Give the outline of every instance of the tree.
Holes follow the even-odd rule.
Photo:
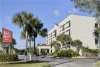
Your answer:
[[[13,53],[13,51],[15,51],[14,45],[16,45],[16,41],[15,38],[12,38],[12,42],[10,47],[11,49],[10,48],[11,51],[9,52]]]
[[[69,45],[71,41],[72,40],[70,36],[66,34],[59,34],[61,35],[57,36],[57,40],[61,42],[62,43],[61,47],[62,49],[62,46],[66,46],[66,48],[71,47]]]
[[[47,29],[45,28],[43,28],[43,23],[41,23],[41,22],[37,17],[35,21],[36,23],[34,26],[33,31],[32,29],[33,33],[32,36],[33,34],[34,47],[34,60],[37,60],[35,59],[36,55],[36,50],[35,45],[35,41],[38,35],[43,36],[41,37],[46,37],[47,35]]]
[[[52,46],[56,49],[54,50],[58,52],[58,50],[59,50],[61,46],[59,42],[57,41],[53,41],[52,44]]]
[[[16,43],[16,41],[13,37],[12,39],[12,45],[15,45]]]
[[[31,36],[32,32],[30,31],[32,31],[31,27],[29,32],[28,30],[28,36],[29,48],[29,52],[30,56],[29,54],[30,58],[28,59],[32,60],[31,55],[32,55],[31,50],[32,50],[31,47],[32,35]],[[22,31],[21,34],[21,39],[26,39],[25,31]]]
[[[96,17],[98,22],[100,21],[100,0],[72,0],[70,1],[74,2],[75,7],[80,9],[80,11],[87,12],[92,14]]]
[[[2,42],[2,33],[0,31],[0,45]]]
[[[82,47],[82,42],[79,40],[75,40],[73,41],[72,41],[71,45],[75,47],[76,47],[78,54],[79,52]]]
[[[18,25],[20,28],[23,27],[23,31],[25,31],[26,41],[26,46],[25,53],[27,53],[27,49],[28,39],[28,32],[30,29],[28,28],[32,26],[30,24],[33,20],[34,22],[34,19],[33,14],[25,12],[25,11],[20,12],[22,13],[18,13],[14,15],[13,19],[12,19],[14,24]],[[26,54],[26,56],[27,56],[27,55]],[[26,59],[25,58],[25,60],[26,60]]]
[[[0,47],[2,47],[2,33],[0,31]],[[0,49],[1,54],[2,52],[2,50]]]
[[[23,27],[23,31],[25,32],[25,35],[24,35],[26,39],[26,48],[25,52],[27,52],[28,38],[29,37],[31,37],[33,39],[34,43],[34,57],[36,53],[35,48],[35,40],[39,34],[40,35],[43,37],[47,36],[47,30],[45,27],[43,30],[43,23],[41,23],[41,22],[38,18],[32,17],[34,16],[30,13],[28,13],[24,11],[23,12],[16,14],[15,15],[13,18],[13,23],[19,26],[19,27]],[[26,56],[27,56],[27,55],[26,54]]]

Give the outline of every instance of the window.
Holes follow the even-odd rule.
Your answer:
[[[69,36],[70,34],[70,29],[69,31]]]
[[[98,44],[98,39],[95,39],[95,44]]]
[[[99,27],[98,26],[97,22],[96,24],[95,22],[95,28]]]
[[[65,32],[69,32],[69,36],[70,34],[70,29]]]
[[[66,24],[70,23],[70,20],[66,23]]]
[[[54,32],[54,36],[56,37],[57,33],[56,29]]]
[[[51,32],[51,36],[52,38],[52,34]]]
[[[61,33],[64,34],[65,34],[65,32]]]
[[[69,28],[71,24],[70,25],[70,21],[69,21],[65,24],[67,24],[67,27],[65,28]]]
[[[69,23],[69,28],[70,26],[70,21]]]
[[[66,30],[65,29],[65,25],[66,24],[62,25],[62,31]]]

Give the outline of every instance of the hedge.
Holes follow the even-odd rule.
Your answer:
[[[98,56],[98,55],[100,51],[97,49],[90,49],[86,47],[83,49],[83,55],[88,56]]]
[[[13,61],[17,61],[18,59],[18,55],[14,54],[0,54],[0,61],[2,62]]]
[[[63,50],[56,52],[53,53],[54,56],[59,57],[74,57],[79,56],[78,52],[74,51],[70,49],[68,50]]]

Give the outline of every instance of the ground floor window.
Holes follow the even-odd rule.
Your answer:
[[[95,39],[95,44],[98,44],[98,39]]]

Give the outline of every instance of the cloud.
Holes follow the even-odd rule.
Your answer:
[[[78,11],[76,11],[78,10],[74,8],[74,9],[68,11],[69,14],[77,14]]]
[[[61,16],[60,15],[60,13],[58,9],[54,10],[53,14],[57,17]]]

